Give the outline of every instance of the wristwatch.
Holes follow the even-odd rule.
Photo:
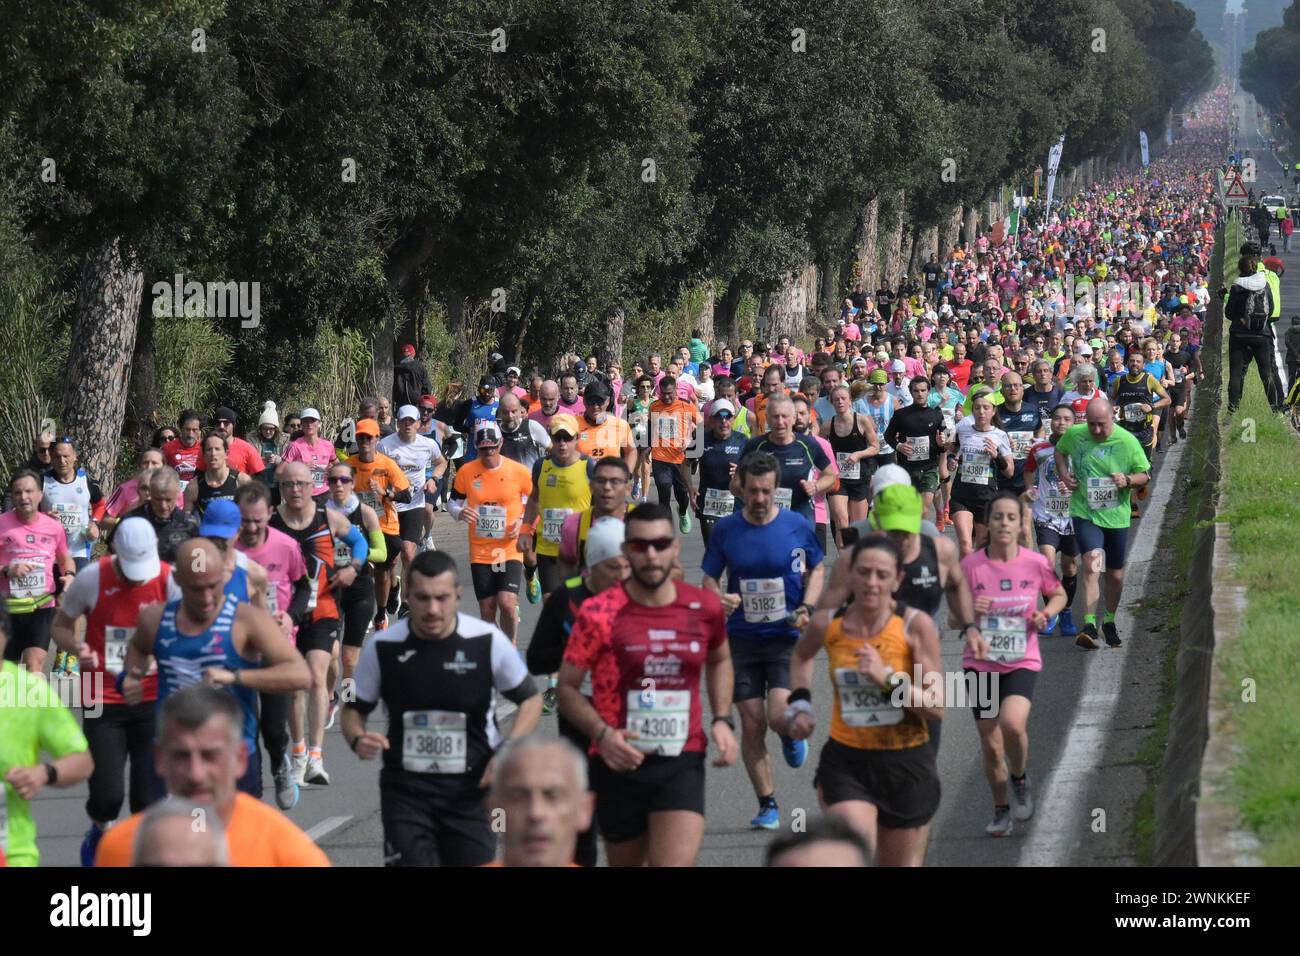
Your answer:
[[[47,785],[53,785],[57,783],[59,777],[57,768],[51,763],[45,763],[43,766],[45,767],[47,774]]]
[[[724,722],[734,733],[735,729],[735,722],[734,718],[728,715],[718,715],[713,718],[712,723]]]

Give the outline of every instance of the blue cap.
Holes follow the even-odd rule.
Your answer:
[[[227,538],[232,538],[238,533],[241,522],[241,516],[239,508],[234,501],[226,499],[217,499],[208,503],[199,531],[200,535]]]

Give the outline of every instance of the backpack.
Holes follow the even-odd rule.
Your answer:
[[[1271,311],[1267,285],[1263,290],[1248,293],[1242,320],[1243,330],[1254,335],[1266,335],[1270,327]]]

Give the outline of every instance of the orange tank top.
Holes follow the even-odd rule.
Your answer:
[[[842,616],[833,619],[826,632],[825,643],[835,695],[833,718],[830,733],[831,738],[850,747],[868,750],[903,750],[924,745],[929,741],[928,727],[917,713],[893,705],[890,692],[881,690],[870,678],[858,671],[857,651],[868,643],[875,648],[886,665],[913,678],[914,657],[905,632],[905,619],[894,613],[882,631],[869,637],[845,634]],[[908,618],[916,612],[908,609]]]

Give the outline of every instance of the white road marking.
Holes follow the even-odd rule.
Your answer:
[[[1085,673],[1077,710],[1070,721],[1067,741],[1040,797],[1030,834],[1019,859],[1019,866],[1062,866],[1070,864],[1072,853],[1091,831],[1092,813],[1083,803],[1089,787],[1095,780],[1099,762],[1106,750],[1107,735],[1117,710],[1126,657],[1135,640],[1139,639],[1129,607],[1144,588],[1181,457],[1187,445],[1185,441],[1166,451],[1161,480],[1153,491],[1134,544],[1125,562],[1124,596],[1116,616],[1116,626],[1125,643],[1117,649],[1103,645],[1098,651],[1080,651],[1094,657]]]
[[[345,824],[353,818],[349,815],[344,816],[336,816],[327,818],[309,829],[306,834],[313,842],[319,843],[322,838]]]

